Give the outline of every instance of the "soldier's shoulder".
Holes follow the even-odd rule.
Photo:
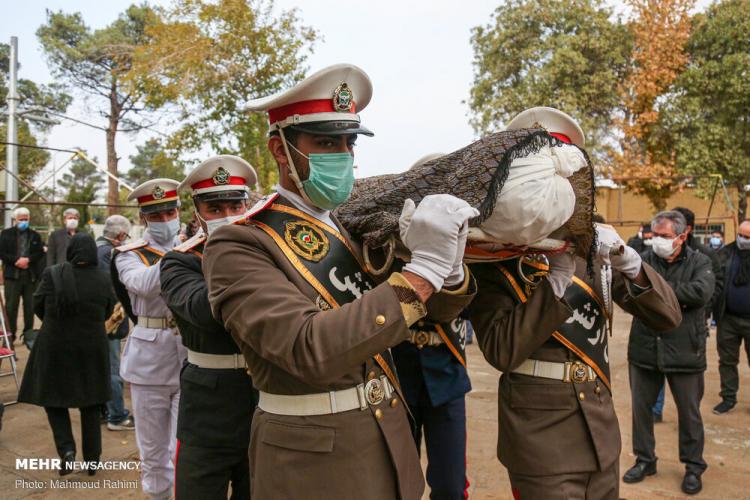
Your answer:
[[[120,253],[125,253],[134,250],[146,247],[149,244],[145,240],[139,239],[128,244],[119,246],[115,248],[115,253],[119,254]]]
[[[279,193],[273,193],[262,198],[257,202],[240,218],[232,223],[236,225],[247,225],[256,217],[274,203],[279,196]]]
[[[173,248],[173,251],[180,253],[186,253],[198,247],[205,242],[207,238],[203,231],[201,230],[189,239]]]

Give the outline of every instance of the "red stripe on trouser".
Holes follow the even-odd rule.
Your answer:
[[[176,440],[175,458],[174,461],[175,472],[174,483],[174,499],[176,500],[177,496],[176,494],[177,478],[177,467],[179,452],[181,444],[181,440],[177,439]]]
[[[469,498],[469,492],[468,492],[470,485],[470,483],[468,479],[468,473],[467,475],[465,471],[465,482],[464,498],[465,500]],[[467,453],[468,439],[467,433],[465,433],[466,438],[465,441],[465,470],[466,472],[468,468],[468,457]]]
[[[515,500],[520,500],[521,498],[520,492],[519,489],[515,488],[513,488],[512,491],[513,496]]]

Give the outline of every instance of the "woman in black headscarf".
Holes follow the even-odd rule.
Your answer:
[[[57,450],[63,461],[60,476],[72,472],[72,468],[64,466],[75,461],[76,451],[68,408],[79,408],[81,415],[83,458],[84,462],[98,462],[101,454],[101,434],[99,418],[99,407],[110,399],[109,352],[104,323],[112,313],[116,300],[113,294],[108,274],[97,267],[97,250],[93,238],[85,233],[77,233],[71,240],[67,250],[67,262],[49,267],[44,271],[40,285],[34,295],[34,313],[42,319],[42,327],[31,352],[24,374],[18,401],[43,406],[46,410]],[[95,474],[95,469],[89,469],[89,475]]]

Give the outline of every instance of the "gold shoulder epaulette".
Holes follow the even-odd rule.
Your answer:
[[[191,250],[202,243],[206,241],[206,236],[201,229],[200,231],[190,238],[184,242],[174,248],[173,250],[181,253],[185,253]]]
[[[115,248],[117,253],[122,253],[126,252],[147,246],[149,244],[145,240],[141,239],[135,241],[128,244],[119,246]]]

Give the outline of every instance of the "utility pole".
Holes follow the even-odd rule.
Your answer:
[[[10,42],[10,60],[8,94],[7,98],[8,106],[7,140],[6,151],[6,200],[18,200],[18,183],[16,177],[18,174],[18,150],[16,144],[18,139],[16,121],[16,115],[19,98],[17,91],[18,47],[18,37],[12,36]],[[5,204],[4,227],[9,228],[12,224],[12,210],[16,207]]]

